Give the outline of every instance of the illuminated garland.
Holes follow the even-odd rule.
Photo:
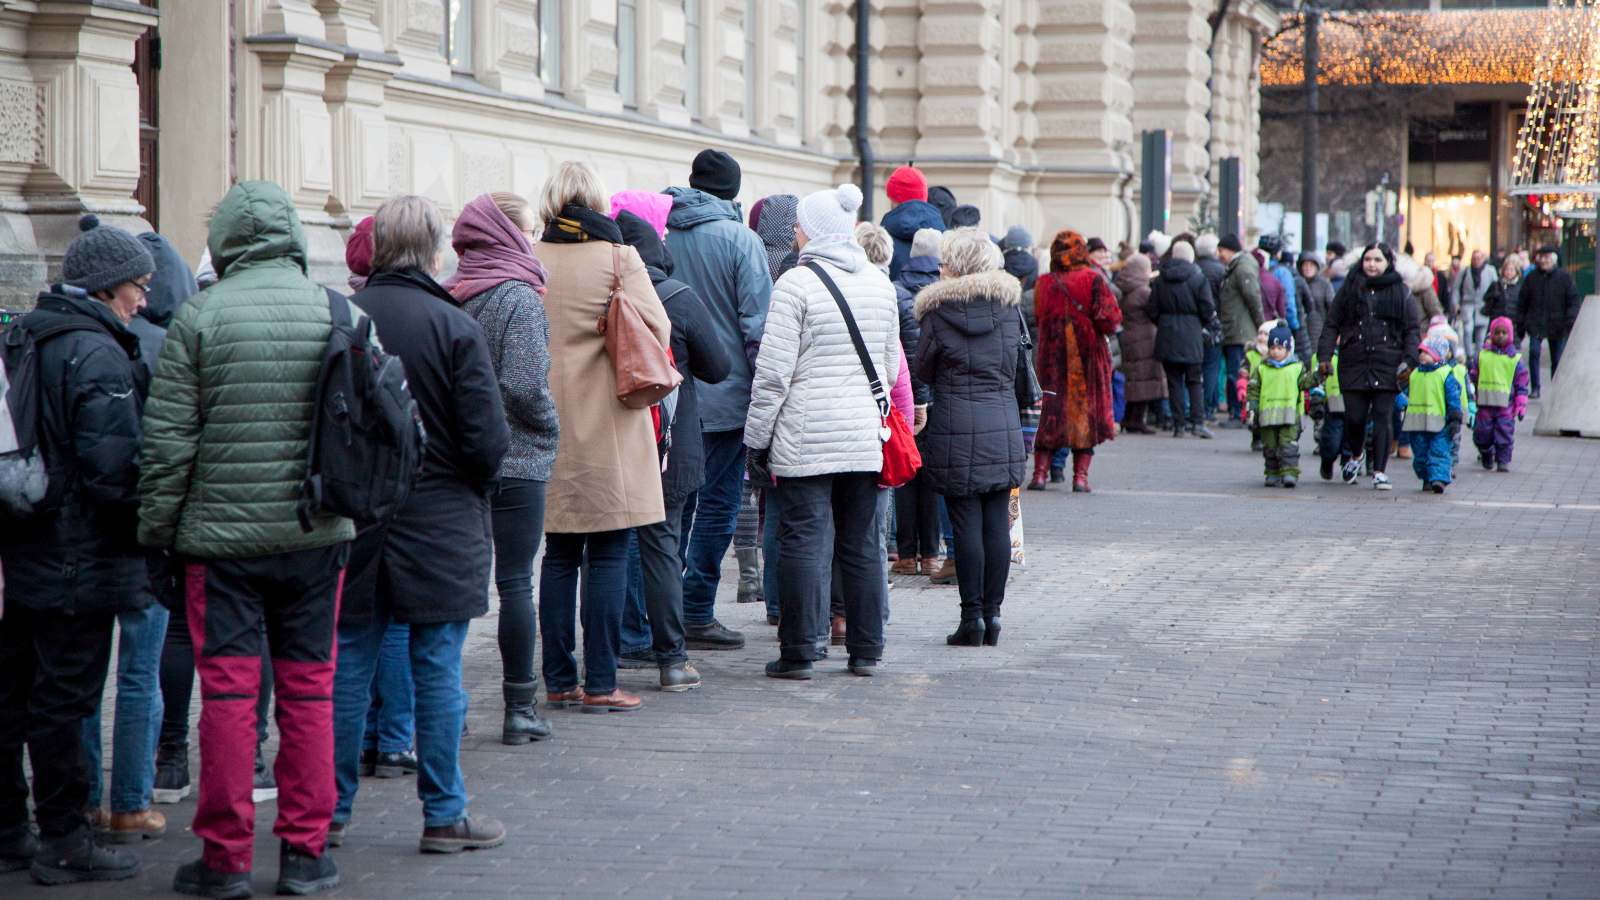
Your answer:
[[[1552,0],[1552,15],[1548,18],[1529,96],[1527,117],[1519,132],[1510,192],[1540,199],[1548,212],[1569,213],[1594,207],[1594,193],[1600,190],[1595,164],[1600,157],[1600,47],[1600,9],[1595,0]]]
[[[1524,84],[1533,82],[1538,64],[1536,53],[1551,21],[1563,17],[1560,9],[1516,9],[1437,12],[1403,11],[1328,13],[1319,31],[1319,84],[1346,85]],[[1264,45],[1260,70],[1263,87],[1293,87],[1303,84],[1303,26],[1300,14],[1285,15],[1282,30]]]

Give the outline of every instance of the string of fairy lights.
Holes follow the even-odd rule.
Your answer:
[[[1600,179],[1595,167],[1600,160],[1600,4],[1593,0],[1552,0],[1531,84],[1528,113],[1518,136],[1510,193],[1526,195],[1550,214],[1592,217]]]
[[[1319,31],[1319,85],[1419,84],[1531,84],[1538,64],[1535,53],[1551,19],[1561,17],[1550,9],[1493,9],[1438,12],[1412,11],[1328,12]],[[1264,45],[1260,70],[1263,87],[1294,87],[1302,84],[1303,18],[1298,14],[1285,15],[1280,31]]]

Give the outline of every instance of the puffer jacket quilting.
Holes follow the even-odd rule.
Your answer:
[[[310,549],[353,539],[355,531],[350,519],[313,515],[313,531],[302,533],[295,510],[305,470],[317,375],[332,326],[327,293],[305,276],[306,242],[290,198],[278,184],[257,181],[237,184],[217,208],[210,227],[209,250],[222,280],[181,305],[171,323],[145,409],[139,538],[142,544],[200,558],[242,558]],[[351,304],[352,321],[362,312]]]
[[[749,448],[770,448],[770,470],[779,477],[805,477],[829,473],[877,471],[882,467],[882,446],[878,431],[881,421],[870,387],[842,316],[827,287],[805,264],[814,260],[822,264],[846,298],[887,393],[895,382],[901,363],[897,298],[889,280],[853,241],[843,237],[814,239],[801,251],[800,264],[784,274],[774,288],[765,333],[757,363],[744,441]]]

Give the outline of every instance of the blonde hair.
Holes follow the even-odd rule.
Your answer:
[[[434,257],[444,248],[448,233],[443,216],[433,201],[417,195],[399,195],[386,199],[374,214],[372,234],[373,250],[370,267],[373,273],[414,269],[433,274]]]
[[[946,231],[940,241],[940,263],[955,276],[962,276],[997,270],[1004,264],[1003,254],[987,234],[974,227],[961,227]]]
[[[854,236],[857,243],[863,248],[869,261],[875,265],[886,265],[892,257],[893,247],[891,237],[884,228],[871,222],[861,222],[855,227]]]
[[[605,188],[600,178],[588,164],[577,161],[567,161],[560,164],[555,173],[548,178],[541,191],[539,209],[540,217],[546,225],[558,218],[562,207],[570,203],[590,209],[603,215],[610,215],[609,193]]]
[[[514,225],[523,230],[530,230],[534,232],[534,242],[538,240],[538,235],[542,230],[542,223],[535,214],[530,203],[520,195],[505,191],[494,191],[489,193],[490,198],[500,210]]]

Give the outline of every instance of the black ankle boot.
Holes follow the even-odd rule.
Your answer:
[[[984,628],[984,633],[982,642],[984,646],[997,646],[1001,630],[1001,626],[998,615],[993,617],[987,617],[983,620]]]
[[[530,681],[526,683],[503,682],[503,693],[505,709],[502,737],[502,743],[506,745],[516,745],[547,738],[554,732],[551,723],[535,711],[535,702],[537,682]]]
[[[985,638],[985,627],[982,619],[965,619],[960,622],[957,631],[947,636],[947,644],[951,646],[980,646]]]

